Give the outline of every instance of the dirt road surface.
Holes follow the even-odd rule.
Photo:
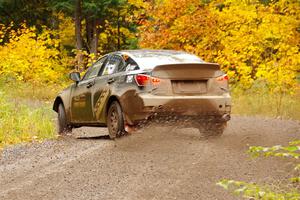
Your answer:
[[[75,137],[85,137],[81,139],[71,137],[47,142],[9,148],[3,151],[0,161],[0,199],[31,199],[98,199],[126,199],[130,200],[153,199],[185,199],[220,200],[239,199],[215,185],[220,179],[225,178],[262,183],[268,182],[279,183],[288,177],[286,172],[293,170],[293,163],[285,162],[279,159],[252,159],[245,153],[250,145],[267,145],[286,144],[292,140],[300,137],[300,121],[234,116],[222,137],[218,138],[203,138],[196,129],[177,129],[169,127],[151,127],[141,132],[112,141],[105,136],[90,138],[86,136],[105,135],[107,129],[91,128],[84,128],[74,131]]]

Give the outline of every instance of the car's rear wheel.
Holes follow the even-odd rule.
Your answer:
[[[57,122],[58,126],[58,133],[61,135],[63,135],[71,132],[72,130],[72,128],[68,123],[66,115],[65,109],[62,103],[60,105],[59,103],[58,110],[58,118]]]
[[[212,123],[210,122],[208,123],[204,123],[198,126],[198,129],[200,133],[207,137],[212,136],[221,136],[223,133],[227,125],[227,122]]]
[[[109,137],[112,139],[116,139],[114,138],[119,137],[125,134],[124,122],[124,118],[121,106],[120,105],[117,101],[115,101],[111,103],[108,111],[107,120],[107,125],[109,133]]]

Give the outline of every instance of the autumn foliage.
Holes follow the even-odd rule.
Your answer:
[[[251,0],[243,1],[228,0],[218,1],[214,0],[210,1],[188,0],[164,0],[152,2],[154,1],[139,2],[144,9],[147,17],[140,29],[141,36],[140,45],[144,48],[156,48],[184,50],[198,55],[208,62],[218,62],[231,78],[231,82],[235,85],[239,85],[242,89],[247,89],[253,86],[254,82],[260,82],[268,88],[270,92],[291,93],[297,86],[296,76],[300,69],[300,55],[299,51],[300,39],[300,32],[299,28],[300,20],[300,3],[296,0],[264,1]]]
[[[56,38],[55,32],[50,30],[45,27],[41,33],[37,34],[37,31],[35,27],[27,27],[26,24],[22,24],[21,27],[16,30],[12,30],[13,24],[9,26],[0,25],[0,41],[3,45],[0,45],[0,73],[1,77],[6,77],[6,79],[14,79],[26,82],[33,82],[37,83],[42,82],[58,83],[66,71],[70,61],[69,59],[60,48],[60,40]]]

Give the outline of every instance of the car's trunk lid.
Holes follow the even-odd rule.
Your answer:
[[[220,71],[220,67],[218,64],[214,63],[191,63],[189,64],[178,64],[160,65],[155,67],[152,72],[152,76],[164,79],[179,80],[193,80],[206,79],[219,76],[223,73]]]
[[[219,94],[221,93],[218,85],[215,80],[215,78],[220,76],[224,73],[220,69],[220,65],[213,63],[193,63],[189,64],[178,64],[160,65],[155,67],[152,72],[152,76],[160,79],[161,83],[152,91],[152,94],[161,95],[204,95]]]

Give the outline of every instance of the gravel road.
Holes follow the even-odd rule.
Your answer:
[[[169,127],[163,127],[152,126],[146,129],[141,133],[137,133],[112,141],[106,136],[106,129],[98,128],[83,128],[75,130],[74,134],[77,138],[73,137],[61,138],[56,141],[47,141],[43,143],[16,146],[4,150],[0,159],[0,199],[29,199],[85,199],[126,199],[130,200],[153,199],[185,199],[218,200],[239,199],[215,185],[218,180],[225,178],[247,181],[254,181],[259,183],[272,182],[277,183],[287,178],[286,172],[293,170],[293,164],[279,159],[270,158],[266,159],[252,159],[245,153],[250,145],[266,145],[286,144],[291,140],[299,138],[300,132],[300,122],[296,121],[254,117],[248,117],[234,116],[224,134],[219,138],[203,138],[196,129],[177,129]]]

